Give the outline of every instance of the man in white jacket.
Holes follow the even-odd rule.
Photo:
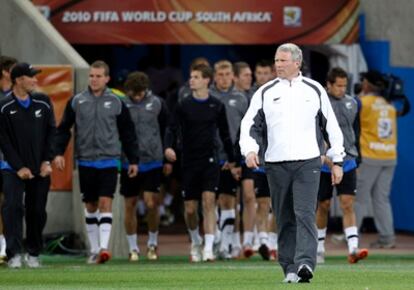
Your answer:
[[[320,175],[321,159],[321,150],[324,139],[330,145],[326,155],[335,163],[332,169],[332,184],[338,184],[342,178],[342,163],[344,155],[343,137],[336,118],[324,88],[317,82],[301,75],[300,69],[302,62],[302,52],[296,44],[287,43],[278,47],[275,56],[275,66],[277,73],[277,78],[260,87],[253,96],[248,110],[242,121],[240,145],[248,167],[255,168],[263,161],[259,157],[264,157],[265,167],[272,199],[272,207],[275,212],[279,236],[279,262],[285,274],[284,282],[309,282],[313,275],[313,271],[316,265],[317,241],[317,231],[315,221],[315,216]]]

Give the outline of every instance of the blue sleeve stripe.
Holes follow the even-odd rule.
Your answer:
[[[138,169],[139,167],[139,172],[147,172],[152,170],[155,169],[163,167],[163,162],[161,161],[152,161],[154,162],[140,163],[139,162]],[[128,170],[129,164],[128,162],[124,162],[123,164],[122,162],[122,169]]]
[[[118,167],[119,161],[118,159],[107,159],[103,160],[90,161],[84,160],[77,160],[79,166],[96,168],[99,169],[110,168],[114,167]]]

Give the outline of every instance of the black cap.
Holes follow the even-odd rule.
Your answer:
[[[361,77],[366,80],[373,85],[377,86],[378,87],[382,87],[386,85],[386,81],[381,73],[375,70],[370,70],[364,73],[361,73]]]
[[[12,67],[11,74],[11,78],[13,82],[17,77],[25,76],[32,77],[41,72],[41,70],[36,69],[32,67],[33,66],[27,63],[17,63],[16,65]]]

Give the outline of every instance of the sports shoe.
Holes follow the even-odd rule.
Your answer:
[[[325,253],[323,252],[317,252],[317,256],[316,258],[317,264],[324,264],[325,262]]]
[[[25,257],[25,264],[30,268],[40,268],[41,266],[41,264],[38,256],[34,256],[27,254]]]
[[[111,259],[111,253],[106,249],[101,249],[97,258],[97,259],[96,263],[98,264],[102,264],[106,262]]]
[[[89,264],[96,264],[97,262],[98,256],[99,255],[95,253],[91,253],[87,258],[86,263]]]
[[[266,244],[261,244],[259,248],[258,249],[259,254],[261,255],[262,259],[268,261],[270,258],[270,254],[269,249]]]
[[[230,252],[226,250],[223,250],[219,252],[218,257],[219,259],[226,260],[230,260],[232,257]]]
[[[16,254],[18,255],[15,255],[11,258],[8,261],[8,267],[13,269],[17,269],[22,267],[22,258],[20,254]]]
[[[297,274],[295,273],[288,273],[285,278],[282,282],[285,283],[297,283],[299,278]]]
[[[255,236],[252,248],[254,252],[258,252],[258,250],[261,245],[259,240],[260,240],[256,234]]]
[[[352,252],[352,253],[348,255],[348,262],[352,264],[355,263],[356,263],[360,260],[365,259],[368,255],[368,250],[366,249],[356,249],[356,250]]]
[[[233,259],[237,259],[240,258],[241,253],[241,249],[238,245],[237,247],[232,247],[231,252],[231,256]]]
[[[299,266],[297,276],[299,277],[298,282],[299,283],[309,283],[310,281],[313,277],[313,272],[311,268],[307,265],[305,264],[303,264]]]
[[[0,265],[7,263],[7,256],[5,256],[1,255],[0,258]]]
[[[202,261],[202,246],[200,243],[199,245],[195,244],[191,244],[190,257],[190,262],[197,263]]]
[[[150,260],[156,260],[158,259],[158,255],[157,246],[153,245],[150,245],[147,250],[147,259]]]
[[[136,250],[132,250],[129,254],[128,260],[131,262],[135,262],[139,261],[139,252]]]
[[[250,258],[254,253],[254,251],[251,245],[247,244],[243,246],[243,256],[246,258]]]
[[[272,261],[277,261],[277,250],[273,249],[275,250],[270,250],[269,254],[270,252],[269,260]]]
[[[209,251],[203,250],[203,261],[206,262],[213,262],[215,259],[215,257],[212,251]]]
[[[395,243],[394,241],[386,242],[379,240],[370,244],[370,248],[375,249],[392,249],[396,247]]]

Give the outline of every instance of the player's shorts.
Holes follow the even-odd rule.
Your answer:
[[[356,173],[356,169],[344,173],[341,183],[335,186],[337,191],[338,195],[346,194],[351,195],[355,195],[356,191],[356,180],[357,182]],[[331,178],[331,173],[321,172],[320,183],[318,198],[319,201],[323,201],[331,199],[333,196],[333,188]]]
[[[99,200],[99,197],[108,197],[113,198],[114,194],[116,190],[118,175],[118,167],[113,167],[100,169],[91,167],[78,166],[80,186],[80,190],[82,195],[82,202],[95,202]]]
[[[173,168],[173,170],[170,176],[170,178],[177,179],[175,180],[181,181],[182,177],[182,166],[181,162],[178,161],[182,159],[181,158],[180,153],[176,152],[177,156],[177,161],[173,163],[172,162]]]
[[[121,179],[120,183],[121,183],[120,191],[121,195],[127,197],[131,197],[138,196],[140,192],[150,192],[159,193],[160,189],[162,172],[162,168],[157,168],[144,172],[138,172],[137,176],[133,178],[129,178],[127,169],[122,169],[121,174]]]
[[[238,183],[233,177],[230,170],[220,170],[219,184],[218,188],[218,192],[219,194],[223,194],[230,195],[235,197],[237,192]]]
[[[184,200],[196,200],[200,201],[202,192],[207,191],[213,192],[217,192],[218,188],[220,168],[218,163],[214,162],[201,162],[197,164],[189,166],[184,166],[182,172],[182,195]]]
[[[255,172],[254,175],[254,184],[255,188],[256,198],[269,197],[270,197],[270,192],[266,174],[261,172]]]
[[[244,162],[242,165],[242,171],[241,180],[250,179],[254,179],[255,177],[255,172],[254,174],[253,169],[247,167],[247,166]]]

